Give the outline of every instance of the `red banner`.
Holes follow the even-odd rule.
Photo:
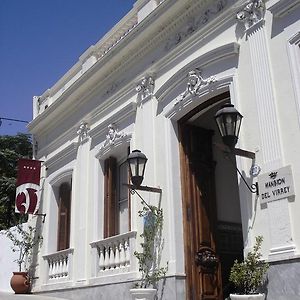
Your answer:
[[[19,159],[18,164],[18,173],[17,180],[15,208],[15,212],[19,213],[24,214],[24,213],[33,214],[37,213],[39,206],[39,194],[40,176],[41,162],[36,160],[24,159]]]

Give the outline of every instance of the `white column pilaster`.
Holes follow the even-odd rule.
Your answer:
[[[247,40],[249,44],[254,83],[255,99],[257,109],[259,125],[259,131],[261,143],[261,151],[263,160],[261,164],[263,172],[267,172],[274,170],[283,166],[283,159],[281,149],[281,144],[275,98],[270,62],[267,39],[266,34],[265,21],[262,19],[247,30]],[[270,251],[269,255],[270,259],[281,259],[287,255],[293,255],[295,248],[292,236],[288,202],[287,198],[267,203],[269,232],[270,232]]]

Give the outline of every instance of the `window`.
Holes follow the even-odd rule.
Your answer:
[[[129,182],[127,162],[125,161],[118,162],[115,157],[110,157],[104,161],[104,238],[105,238],[130,231],[130,212],[129,189],[123,184]]]
[[[62,183],[59,188],[58,214],[58,232],[57,249],[58,251],[66,249],[68,249],[70,245],[70,228],[71,206],[71,185],[68,183]]]

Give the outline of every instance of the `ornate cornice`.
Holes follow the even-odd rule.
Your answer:
[[[215,1],[200,14],[193,17],[189,19],[185,26],[179,31],[169,37],[165,46],[165,49],[168,51],[186,39],[196,31],[207,24],[210,20],[221,12],[227,5],[228,1],[226,0],[217,0],[219,1]]]
[[[105,87],[108,87],[107,92],[110,95],[102,95],[106,98],[100,99],[103,103],[115,96],[124,85],[129,84],[129,78],[123,75],[140,59],[145,59],[145,55],[154,49],[165,52],[161,57],[167,58],[154,62],[146,59],[145,65],[155,68],[161,68],[160,65],[166,65],[165,61],[169,61],[171,56],[173,56],[173,51],[167,51],[165,47],[170,36],[176,34],[176,30],[181,30],[185,23],[201,14],[205,21],[203,25],[198,18],[199,27],[194,27],[195,30],[184,37],[192,36],[192,33],[201,30],[201,35],[207,36],[207,32],[212,33],[219,25],[232,19],[232,16],[225,16],[220,12],[225,11],[223,1],[218,0],[213,2],[217,10],[211,8],[211,1],[207,0],[199,1],[191,1],[165,1],[152,13],[137,26],[132,29],[115,47],[115,51],[111,51],[89,69],[77,78],[49,107],[43,114],[38,116],[29,125],[29,129],[34,133],[37,131],[46,131],[51,130],[52,124],[58,124],[54,120],[65,118],[76,105],[68,105],[80,99],[80,105],[87,101],[99,90],[105,91]],[[172,14],[168,18],[164,18],[164,14],[168,9],[172,9]],[[112,82],[121,83],[122,86],[109,86]],[[59,115],[59,107],[66,112]],[[219,12],[211,23],[210,21],[219,9]],[[149,72],[156,71],[149,68]],[[124,82],[120,74],[126,79]],[[225,0],[231,3],[234,0]],[[143,71],[137,69],[137,73]],[[181,37],[181,42],[185,39]]]
[[[265,5],[264,0],[248,0],[243,9],[238,12],[236,16],[237,20],[241,21],[244,25],[246,29],[246,30],[250,28],[263,19],[265,14]]]

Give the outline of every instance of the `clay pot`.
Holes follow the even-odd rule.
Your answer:
[[[30,281],[28,276],[28,272],[13,272],[13,275],[10,282],[11,287],[17,295],[18,294],[25,294],[29,292],[30,286]]]

